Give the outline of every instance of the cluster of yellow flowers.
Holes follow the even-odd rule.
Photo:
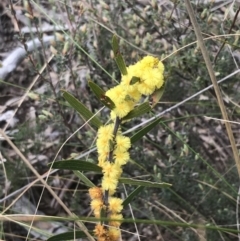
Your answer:
[[[123,207],[122,204],[123,200],[112,196],[115,194],[119,179],[122,173],[122,166],[128,162],[130,158],[128,150],[131,146],[131,142],[129,137],[124,136],[119,128],[116,129],[116,121],[115,124],[109,124],[105,126],[101,126],[98,131],[97,137],[98,165],[102,167],[103,177],[101,187],[94,187],[89,190],[89,192],[91,199],[91,207],[96,218],[101,218],[101,213],[105,212],[105,217],[110,219],[108,228],[100,223],[96,225],[94,232],[99,241],[117,241],[120,236],[120,230],[119,228],[123,219],[121,212]],[[123,75],[121,83],[117,86],[107,91],[106,95],[114,102],[115,106],[111,113],[112,120],[117,118],[120,120],[131,111],[140,99],[142,95],[151,95],[155,90],[160,88],[163,84],[163,76],[164,66],[158,59],[151,56],[147,56],[134,65],[127,67],[127,75]]]
[[[107,241],[105,240],[113,241],[117,240],[120,236],[120,232],[119,227],[123,218],[121,212],[123,207],[122,204],[123,200],[119,198],[113,197],[117,187],[119,179],[122,173],[122,166],[128,162],[129,158],[129,154],[128,150],[131,145],[129,137],[123,136],[119,129],[114,137],[113,133],[114,131],[114,124],[110,124],[105,126],[100,127],[98,131],[97,145],[98,155],[98,165],[102,167],[103,175],[101,187],[94,187],[89,190],[89,193],[92,200],[91,205],[95,217],[100,218],[101,212],[103,210],[107,211],[107,217],[113,220],[108,222],[109,227],[108,229],[102,225],[98,224],[95,229],[95,234],[98,238],[98,240]],[[103,192],[104,193],[108,192],[107,208],[104,202]],[[112,160],[109,159],[109,155],[112,151]]]
[[[135,64],[127,67],[127,75],[123,75],[120,84],[106,92],[106,96],[107,96],[115,103],[115,107],[111,114],[112,119],[115,119],[115,117],[123,118],[125,116],[132,110],[133,110],[136,104],[140,99],[142,95],[148,95],[152,94],[155,90],[161,88],[164,82],[163,74],[164,70],[164,66],[161,61],[157,58],[151,56],[147,56]]]
[[[123,207],[122,206],[122,200],[118,198],[113,197],[109,197],[108,209],[108,213],[107,217],[112,220],[108,222],[109,227],[108,228],[100,223],[95,226],[94,233],[95,235],[98,239],[98,241],[117,241],[119,238],[121,233],[119,228],[121,224],[123,217],[120,213]],[[96,187],[94,187],[89,189],[89,193],[92,200],[91,203],[91,207],[94,212],[95,217],[100,218],[101,212],[102,210],[106,211],[106,207],[104,205],[102,188]]]

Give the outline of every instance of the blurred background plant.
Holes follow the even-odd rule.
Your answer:
[[[162,100],[154,107],[154,112],[137,119],[126,125],[126,130],[139,124],[193,95],[211,84],[200,50],[183,1],[141,1],[57,1],[43,0],[36,1],[13,2],[2,1],[0,9],[1,14],[0,19],[1,59],[2,63],[0,70],[4,68],[4,62],[12,53],[11,51],[35,38],[40,39],[40,47],[25,56],[24,60],[0,82],[0,127],[39,174],[44,174],[57,154],[56,160],[76,158],[90,150],[94,145],[96,133],[68,104],[62,97],[61,89],[70,92],[94,113],[98,112],[102,106],[89,89],[87,82],[91,80],[106,90],[115,85],[120,78],[120,73],[114,60],[111,48],[111,39],[114,32],[120,39],[120,46],[127,65],[134,63],[147,54],[156,56],[164,61],[165,69],[166,89]],[[222,118],[213,90],[209,90],[165,113],[157,126],[131,149],[131,162],[124,169],[124,176],[150,181],[171,183],[172,187],[168,189],[145,188],[124,212],[124,217],[177,222],[186,222],[196,224],[210,224],[237,229],[239,177],[234,162],[228,138],[223,123],[215,118]],[[0,207],[2,212],[11,213],[33,214],[39,204],[38,210],[45,215],[67,216],[66,212],[47,189],[43,189],[42,183],[37,182],[27,190],[27,185],[33,182],[36,178],[17,151],[13,150],[6,138],[1,136],[0,149],[1,164],[0,169]],[[218,79],[225,78],[239,69],[238,30],[239,18],[239,1],[202,0],[192,2],[200,26]],[[185,228],[176,225],[136,224],[123,223],[122,240],[237,240],[237,234],[193,227]],[[80,216],[88,216],[91,212],[89,205],[88,188],[70,171],[55,171],[46,182],[71,211]],[[237,144],[239,143],[239,88],[238,73],[220,84],[230,119],[237,123],[232,125]],[[46,239],[55,233],[74,229],[74,224],[70,221],[55,225],[53,221],[36,223],[38,230],[34,233],[31,228],[29,234],[31,239]],[[24,219],[20,222],[1,222],[1,240],[25,240],[29,224],[24,228]],[[84,174],[96,185],[101,181],[101,175],[90,172]],[[129,194],[135,188],[127,185],[119,187],[118,194],[122,196]],[[97,156],[95,152],[91,152],[82,159],[96,164]],[[15,206],[7,210],[7,206],[26,189],[23,201],[20,197]],[[104,124],[107,120],[108,110],[104,109],[97,114]],[[44,42],[43,36],[54,36],[54,32],[60,33],[53,42]],[[83,127],[66,142],[58,153],[61,146],[79,127]],[[86,223],[87,227],[92,228],[93,224]],[[45,66],[43,72],[39,75],[40,69]],[[26,89],[33,83],[30,92]]]

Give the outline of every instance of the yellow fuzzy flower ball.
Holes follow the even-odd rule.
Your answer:
[[[105,152],[101,150],[102,151],[98,151],[99,155],[98,156],[98,166],[102,167],[108,162],[107,159],[108,161],[109,151]]]
[[[116,164],[120,166],[124,165],[129,161],[130,157],[130,156],[128,152],[124,152],[117,150],[116,149],[113,153],[114,155],[114,159]]]
[[[98,130],[98,138],[106,137],[108,139],[112,139],[113,136],[114,124],[107,124],[109,125],[101,126]]]
[[[98,223],[95,227],[94,231],[93,229],[95,235],[98,237],[106,235],[107,231],[107,230],[103,225],[99,224]]]
[[[109,237],[111,241],[118,241],[120,237],[121,233],[119,229],[115,228],[109,228],[108,234],[108,238]]]
[[[132,109],[133,111],[134,105],[134,103],[130,101],[121,101],[123,102],[119,102],[115,103],[115,109],[114,107],[113,111],[116,115],[117,116],[120,118],[122,118],[126,116]]]
[[[121,85],[126,85],[124,86],[132,87],[136,91],[143,95],[149,95],[153,93],[154,91],[162,86],[164,82],[163,74],[164,70],[164,66],[160,60],[159,59],[152,56],[145,56],[145,57],[134,65],[131,65],[127,68],[128,74],[123,76],[122,77]],[[136,77],[140,79],[140,80],[135,83],[131,85],[131,81],[133,77]]]
[[[102,180],[102,187],[103,191],[108,191],[112,193],[115,193],[117,187],[118,181],[117,179],[113,179],[112,177],[104,176]]]
[[[123,201],[122,199],[114,197],[110,197],[109,200],[109,211],[111,211],[113,213],[120,213],[122,211],[123,207],[122,205]]]
[[[101,188],[97,187],[93,187],[89,189],[89,194],[91,199],[101,199],[103,195],[102,190]]]
[[[116,138],[116,151],[121,152],[125,152],[131,147],[131,143],[130,138],[122,135],[117,135]]]
[[[125,99],[127,92],[126,93],[126,88],[123,87],[125,86],[118,85],[117,86],[108,90],[105,94],[107,96],[115,103],[117,103],[121,102]]]
[[[100,211],[103,206],[103,201],[100,197],[99,199],[93,199],[90,204],[92,209],[93,210]]]
[[[97,134],[97,139],[96,144],[99,155],[106,153],[110,151],[110,142],[113,138],[113,134],[114,124],[108,124],[110,125],[102,126],[100,127]]]
[[[108,177],[113,179],[111,180],[117,179],[121,176],[122,172],[122,168],[118,165],[117,165],[114,163],[107,162],[102,168],[102,172],[104,173],[104,177]]]

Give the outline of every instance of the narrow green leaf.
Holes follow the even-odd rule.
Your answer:
[[[119,50],[119,48],[118,39],[116,35],[113,35],[112,42],[112,47],[114,54],[118,52]]]
[[[96,95],[97,99],[101,101],[101,103],[107,107],[112,110],[113,108],[114,110],[115,105],[113,101],[107,96],[105,95],[105,91],[101,89],[98,85],[91,81],[88,82],[89,86],[95,95]]]
[[[112,39],[112,46],[115,58],[115,60],[122,75],[127,75],[127,70],[125,62],[120,52],[118,41],[117,37],[116,36],[115,34]]]
[[[70,231],[72,232],[67,232],[59,234],[53,236],[46,240],[49,241],[56,241],[71,240],[83,238],[86,238],[87,237],[85,233],[82,231]],[[88,232],[92,235],[94,235],[94,233],[92,232]]]
[[[86,183],[84,184],[90,188],[93,187],[95,187],[95,186],[84,174],[79,171],[74,171],[74,174],[84,183]]]
[[[56,169],[61,169],[81,171],[91,171],[100,173],[102,172],[102,168],[93,163],[92,163],[85,161],[78,160],[74,160],[70,159],[72,160],[66,160],[58,161],[53,163],[52,167]]]
[[[149,102],[145,102],[143,103],[131,111],[122,119],[123,121],[138,117],[150,111],[151,111],[151,106],[150,108]]]
[[[134,85],[136,83],[140,81],[140,78],[135,76],[134,75],[130,81],[130,85]]]
[[[66,91],[62,90],[63,94],[63,96],[70,105],[83,117],[86,121],[90,119],[89,123],[98,128],[103,125],[102,123],[97,116],[93,116],[95,115],[84,105],[72,95]]]
[[[186,222],[178,222],[175,220],[171,221],[167,221],[159,219],[158,220],[154,219],[146,219],[128,218],[124,218],[123,222],[125,223],[129,223],[148,224],[154,224],[164,227],[162,226],[171,227],[176,227],[191,228],[207,230],[214,230],[220,232],[231,233],[235,234],[240,233],[240,231],[235,228],[229,228],[221,227],[214,225],[211,223],[204,224],[200,223]],[[78,220],[94,223],[92,222],[106,221],[106,222],[110,220],[109,218],[100,218],[102,219],[92,217],[88,217],[84,216],[85,217],[80,217],[72,219],[73,220]],[[49,240],[52,241],[57,241],[56,239],[54,240]],[[63,239],[58,239],[58,241],[60,240],[61,241]],[[93,235],[92,231],[91,233],[90,231],[91,235]]]
[[[155,108],[154,107],[159,101],[163,95],[163,92],[164,94],[166,84],[164,83],[162,87],[154,91],[154,93],[150,96],[151,102],[151,108]]]
[[[148,125],[144,127],[135,134],[130,138],[131,140],[131,142],[132,144],[139,140],[151,130],[159,123],[160,119],[158,118]]]
[[[172,185],[168,183],[161,183],[146,181],[134,179],[128,178],[121,178],[120,177],[119,182],[126,184],[142,186],[147,187],[164,188],[168,188]]]
[[[73,170],[74,174],[78,177],[79,177],[82,182],[86,184],[86,186],[90,187],[94,187],[95,185],[81,172],[79,171],[88,171],[101,172],[102,169],[95,164],[84,161],[76,160],[63,160],[65,161],[61,161],[53,163],[52,167],[58,169]]]
[[[131,193],[130,194],[124,201],[122,205],[124,206],[122,207],[126,207],[135,197],[136,196],[146,187],[143,186],[139,186]]]

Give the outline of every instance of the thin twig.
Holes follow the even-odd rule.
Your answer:
[[[3,129],[0,129],[0,133],[5,139],[12,148],[18,155],[23,161],[27,166],[34,174],[40,181],[53,197],[55,198],[70,217],[76,217],[76,215],[69,210],[69,209],[58,196],[47,183],[43,178],[36,170],[28,160],[8,137],[2,130]],[[84,224],[80,221],[77,222],[77,223],[81,229],[91,241],[95,241],[91,235],[88,231]],[[32,220],[29,230],[30,232],[34,220]],[[39,202],[38,205],[36,206],[39,206]],[[4,212],[0,213],[3,214]],[[33,214],[36,215],[36,214],[37,213]],[[36,210],[37,212],[37,207]]]
[[[240,7],[239,7],[234,17],[234,19],[228,32],[228,34],[230,34],[232,30],[232,29],[234,26],[237,19],[238,15],[240,11]],[[225,39],[218,51],[214,59],[214,64],[215,64],[218,57],[220,53],[227,41],[226,39]]]

